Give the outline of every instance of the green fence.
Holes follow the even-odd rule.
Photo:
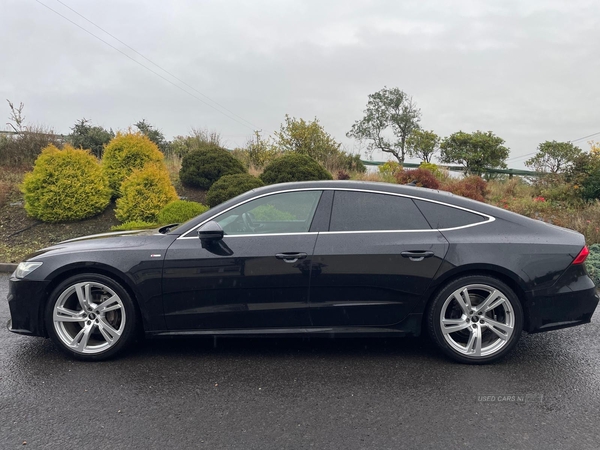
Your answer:
[[[520,176],[525,176],[536,177],[540,175],[539,172],[516,169],[510,169],[486,168],[482,170],[484,173],[497,174],[506,174],[512,177],[513,175]],[[460,166],[444,165],[437,165],[450,171],[464,172],[464,167]],[[379,161],[361,160],[365,166],[378,166],[383,164],[386,162]],[[403,167],[410,168],[416,168],[421,165],[417,163],[402,163]]]

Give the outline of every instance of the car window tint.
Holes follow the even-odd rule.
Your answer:
[[[486,217],[456,208],[421,200],[415,200],[415,202],[430,224],[433,228],[440,229],[451,228],[463,226],[486,221]]]
[[[240,205],[218,216],[214,220],[220,224],[226,235],[308,232],[322,191],[301,191],[276,194],[265,196]]]
[[[415,230],[430,229],[429,225],[421,213],[410,198],[382,194],[348,191],[336,191],[334,200],[330,225],[330,231],[408,230]]]

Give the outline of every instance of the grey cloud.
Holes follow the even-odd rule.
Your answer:
[[[568,140],[600,131],[597,102],[600,93],[599,76],[600,4],[592,1],[557,2],[539,1],[371,1],[136,2],[92,1],[83,3],[63,1],[204,93],[268,133],[278,128],[286,113],[308,119],[317,116],[329,132],[351,149],[357,144],[344,136],[354,121],[361,117],[368,95],[386,86],[397,86],[411,94],[423,111],[423,126],[445,136],[455,131],[491,130],[506,140],[513,157],[532,152],[539,142],[549,139]],[[222,115],[135,64],[34,1],[8,1],[0,15],[1,56],[0,97],[25,102],[28,118],[65,133],[80,116],[108,127],[125,128],[143,117],[170,136],[187,133],[192,126],[219,130],[230,146],[242,145],[253,129]],[[148,63],[82,20],[53,0],[41,0],[150,67]]]

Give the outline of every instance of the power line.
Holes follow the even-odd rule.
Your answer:
[[[513,157],[506,160],[506,162],[522,158],[532,155],[538,152],[533,152],[524,155]]]
[[[590,135],[586,136],[585,136],[581,138],[575,139],[568,142],[575,142],[595,136],[600,134],[600,132],[597,132]]]
[[[600,131],[592,134],[583,137],[568,141],[568,142],[572,143],[589,138],[598,135],[600,135]],[[526,157],[537,153],[537,151],[533,152],[523,155],[507,159],[506,162]]]
[[[254,131],[254,128],[246,124],[241,122],[232,116],[222,111],[218,108],[208,103],[202,99],[170,80],[164,76],[141,63],[129,55],[93,33],[40,1],[41,0],[34,0],[56,14],[84,31],[102,42],[120,53],[137,64],[184,92],[206,105],[212,108],[241,125],[251,129]]]
[[[129,49],[178,81],[187,87],[199,94],[206,99],[238,118],[250,125],[255,129],[258,129],[259,127],[245,119],[209,97],[159,65],[117,37],[101,27],[75,10],[71,7],[60,0],[56,0],[56,1],[76,14],[91,24]]]

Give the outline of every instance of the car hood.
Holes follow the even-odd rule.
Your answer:
[[[29,260],[35,258],[53,254],[72,252],[85,252],[90,251],[129,248],[138,247],[149,244],[151,241],[155,241],[158,248],[162,247],[166,248],[177,236],[167,235],[159,233],[157,228],[149,230],[125,231],[98,234],[80,237],[63,241],[54,245],[40,250],[27,256],[24,260]]]
[[[104,233],[85,236],[75,238],[66,240],[58,243],[57,245],[60,245],[68,243],[102,239],[120,237],[143,236],[153,235],[158,234],[158,229],[151,229],[149,230],[143,230],[121,231]]]

